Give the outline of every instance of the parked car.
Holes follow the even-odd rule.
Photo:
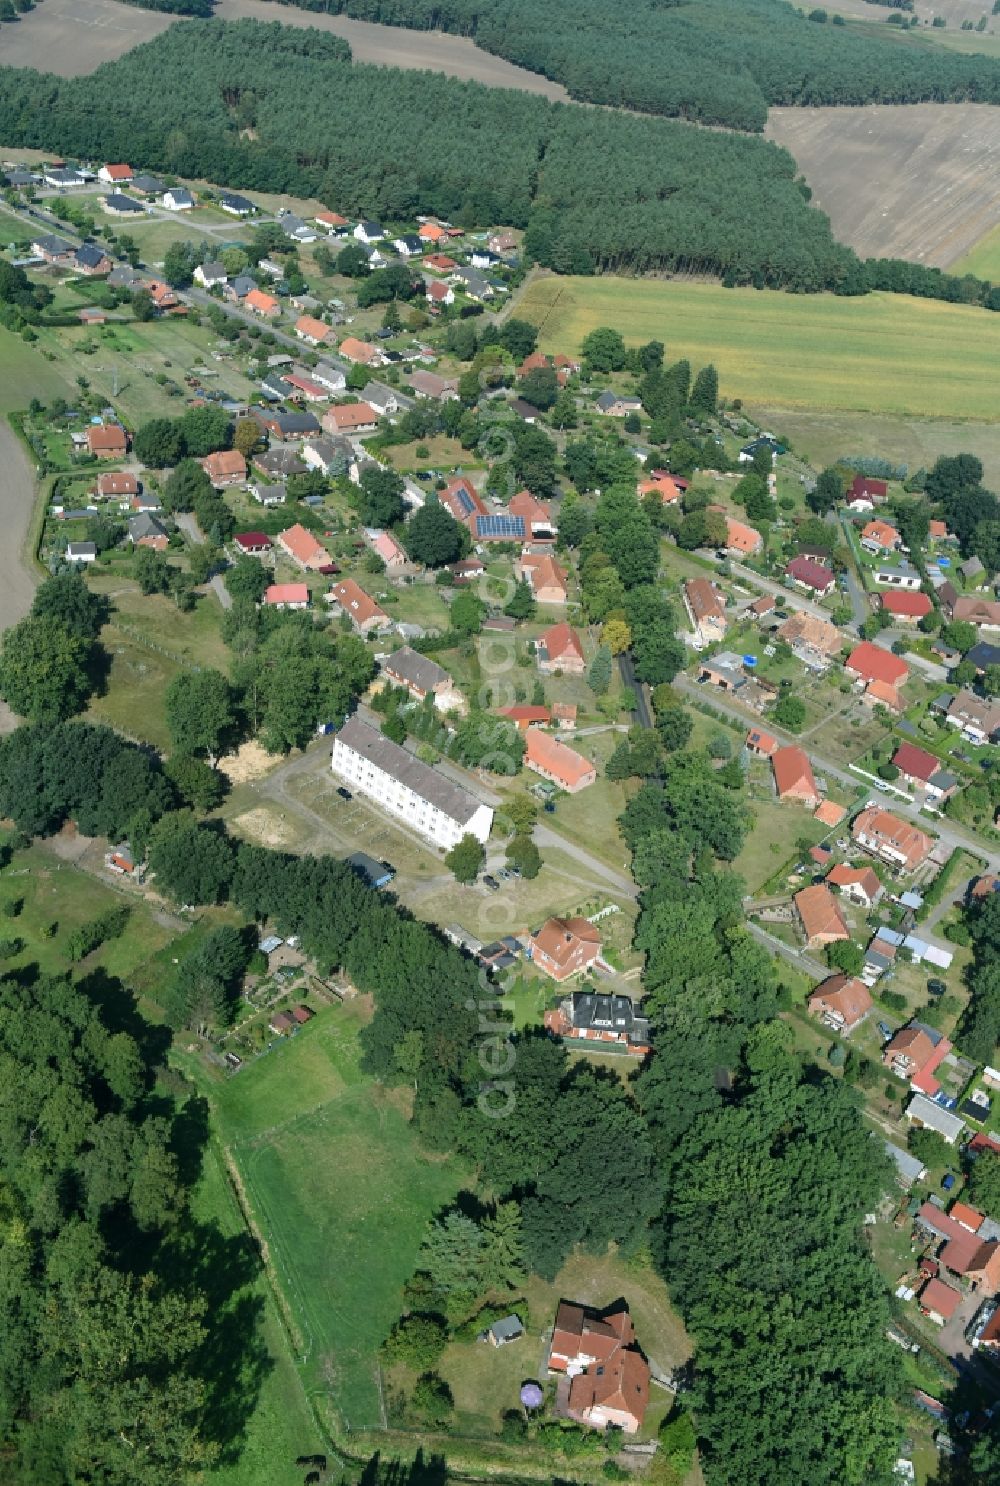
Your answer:
[[[946,984],[939,979],[933,978],[928,980],[927,985],[927,990],[930,995],[938,997],[944,995],[947,989]]]
[[[891,1027],[884,1022],[878,1022],[877,1028],[884,1041],[888,1041],[892,1038],[893,1034]]]
[[[339,786],[336,791],[337,795],[346,801],[352,800],[352,793],[343,786]]]
[[[484,886],[491,891],[498,891],[500,885],[496,878],[491,875],[487,875],[482,878]]]

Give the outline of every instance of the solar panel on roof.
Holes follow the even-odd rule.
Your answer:
[[[506,515],[487,515],[478,517],[477,530],[480,536],[503,538],[522,538],[524,534],[524,521],[522,517]]]
[[[454,493],[457,500],[462,509],[464,515],[469,516],[475,509],[475,503],[467,490],[463,487],[458,487]]]

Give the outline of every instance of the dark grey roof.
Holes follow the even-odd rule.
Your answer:
[[[55,256],[69,253],[73,251],[71,244],[58,236],[49,233],[33,239],[33,243],[40,249]]]
[[[337,735],[345,745],[437,809],[456,824],[463,825],[469,822],[481,806],[481,801],[462,786],[452,781],[432,767],[427,765],[356,716],[351,716]]]
[[[86,267],[97,267],[107,256],[102,249],[93,244],[84,243],[76,250],[75,259],[78,263]]]
[[[254,210],[254,204],[247,198],[239,194],[228,192],[224,192],[220,194],[220,204],[234,210],[250,212]]]
[[[107,207],[117,212],[140,213],[145,212],[145,207],[139,202],[121,193],[112,192],[105,199]]]
[[[325,385],[336,386],[346,381],[347,365],[330,358],[320,360],[308,374],[314,379]]]
[[[145,538],[167,536],[166,528],[152,516],[147,513],[140,513],[130,519],[128,523],[128,530],[129,536],[134,543]]]
[[[146,281],[142,274],[128,265],[118,265],[111,270],[107,282],[111,287],[143,287]]]
[[[179,187],[171,187],[163,194],[168,195],[176,202],[190,203],[193,205],[194,199],[190,191],[185,188]]]
[[[524,1334],[524,1327],[519,1317],[515,1313],[496,1321],[490,1327],[488,1332],[499,1341],[505,1341],[515,1339]]]
[[[265,473],[275,475],[287,475],[307,472],[307,467],[301,459],[297,450],[278,447],[253,456],[254,461]]]
[[[348,856],[345,860],[346,864],[350,867],[371,887],[377,887],[391,880],[395,874],[392,868],[363,852],[359,851]]]
[[[422,250],[423,246],[423,240],[418,236],[414,234],[405,234],[394,240],[396,243],[400,243],[407,249],[412,252],[418,252]]]
[[[436,663],[406,645],[386,658],[382,667],[391,671],[406,683],[426,692],[432,691],[434,687],[450,680],[449,673]]]
[[[636,1015],[634,1005],[630,997],[618,994],[580,990],[573,992],[571,999],[571,1021],[574,1028],[584,1030],[607,1031],[629,1036],[636,1040],[643,1040],[648,1034],[648,1019]]]
[[[264,415],[272,422],[276,424],[282,434],[306,434],[319,432],[320,424],[313,414],[308,412],[297,412],[293,413],[279,412],[269,412]]]
[[[239,275],[232,282],[230,287],[238,297],[244,297],[257,287],[255,280],[250,275]]]
[[[147,194],[157,194],[163,191],[163,183],[153,175],[146,173],[141,173],[132,179],[132,188],[139,190]]]
[[[260,385],[269,396],[280,401],[288,397],[293,391],[292,386],[279,374],[275,372],[263,378]]]
[[[359,224],[369,237],[378,235],[379,236],[383,235],[384,229],[380,223],[370,220],[362,220]]]
[[[1000,665],[1000,647],[986,642],[978,642],[966,653],[966,659],[971,660],[978,670],[983,670],[992,665]]]

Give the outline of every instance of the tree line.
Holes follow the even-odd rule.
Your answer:
[[[542,8],[526,0],[499,0],[486,7],[477,0],[281,0],[308,10],[349,15],[382,24],[442,30],[472,37],[481,48],[564,84],[574,99],[751,131],[763,130],[769,106],[884,103],[967,100],[993,102],[1000,98],[1000,68],[984,57],[962,57],[933,48],[817,25],[783,0],[637,0],[629,5],[627,25],[617,10],[598,0],[553,0]]]

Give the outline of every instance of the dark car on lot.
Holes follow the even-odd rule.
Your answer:
[[[498,891],[500,886],[500,885],[496,878],[491,875],[485,875],[482,880],[484,885],[491,891]]]
[[[338,786],[336,792],[340,798],[346,801],[352,800],[352,793],[343,786]]]
[[[930,995],[938,997],[944,995],[947,989],[946,984],[939,979],[928,979],[927,986],[927,990]]]

